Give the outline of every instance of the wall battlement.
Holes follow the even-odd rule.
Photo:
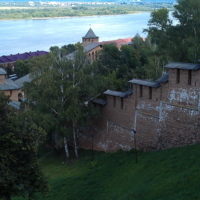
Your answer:
[[[200,87],[200,64],[180,63],[170,63],[165,67],[169,68],[169,72],[155,82],[147,81],[136,79],[129,81],[132,85],[132,91],[123,96],[122,92],[113,91],[105,92],[107,95],[107,105],[96,105],[101,106],[101,114],[94,124],[95,129],[91,131],[93,137],[89,137],[86,135],[80,135],[80,147],[90,149],[92,143],[94,149],[110,152],[115,151],[118,149],[129,150],[133,148],[142,149],[146,151],[163,149],[181,146],[196,144],[200,142]],[[133,133],[133,128],[136,132],[136,134]]]

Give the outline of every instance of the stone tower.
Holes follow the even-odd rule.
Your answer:
[[[84,37],[82,37],[82,42],[83,46],[86,46],[92,43],[98,43],[99,41],[99,37],[97,37],[91,28],[90,28]]]

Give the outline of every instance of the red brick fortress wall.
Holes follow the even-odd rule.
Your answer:
[[[142,149],[146,151],[153,150],[157,150],[175,147],[196,144],[200,142],[200,112],[200,70],[193,70],[170,68],[168,81],[161,83],[160,87],[148,89],[150,87],[142,85],[142,94],[141,91],[141,86],[138,84],[132,84],[133,93],[124,98],[123,99],[123,109],[121,106],[121,97],[114,97],[110,95],[107,95],[107,104],[101,108],[101,116],[94,123],[94,130],[88,132],[88,134],[80,135],[80,147],[89,149],[93,148],[97,150],[101,150],[109,152],[114,151],[118,149],[129,150],[133,148]],[[134,136],[133,128],[137,132]],[[89,133],[93,137],[87,137]]]

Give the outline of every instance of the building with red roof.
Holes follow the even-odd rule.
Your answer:
[[[144,40],[146,39],[144,38],[143,38],[137,33],[135,36],[135,37],[131,37],[127,38],[114,40],[106,41],[99,42],[99,37],[97,36],[96,35],[92,29],[90,28],[84,37],[82,37],[82,43],[84,50],[85,53],[87,54],[91,64],[95,59],[96,61],[98,51],[103,48],[103,45],[106,44],[112,44],[112,43],[116,44],[119,49],[120,49],[122,45],[127,45],[132,44],[132,39],[136,37],[138,37],[143,39]],[[75,55],[76,52],[72,52],[66,56],[69,59],[74,59]]]
[[[132,39],[137,37],[140,38],[142,38],[145,42],[145,38],[141,37],[138,33],[134,36],[136,37],[131,37],[127,38],[114,40],[106,41],[99,42],[101,45],[114,43],[115,44],[116,44],[119,49],[120,49],[122,45],[127,45],[132,44]]]
[[[121,45],[125,45],[131,42],[133,38],[134,37],[128,37],[130,38],[121,39],[106,41],[104,41],[100,42],[101,45],[114,43],[115,44],[116,44],[119,49],[121,46]]]

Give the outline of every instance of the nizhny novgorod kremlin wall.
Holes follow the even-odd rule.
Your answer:
[[[169,69],[169,72],[155,82],[136,79],[130,80],[131,89],[125,92],[123,92],[108,90],[103,93],[107,95],[107,100],[100,99],[96,99],[92,102],[101,108],[101,116],[94,122],[94,126],[92,130],[81,134],[79,138],[80,147],[87,149],[93,148],[97,150],[101,150],[109,152],[119,149],[129,150],[133,148],[142,149],[146,151],[155,150],[195,144],[200,142],[199,134],[200,132],[200,87],[200,64],[182,63],[168,63],[165,67]]]

